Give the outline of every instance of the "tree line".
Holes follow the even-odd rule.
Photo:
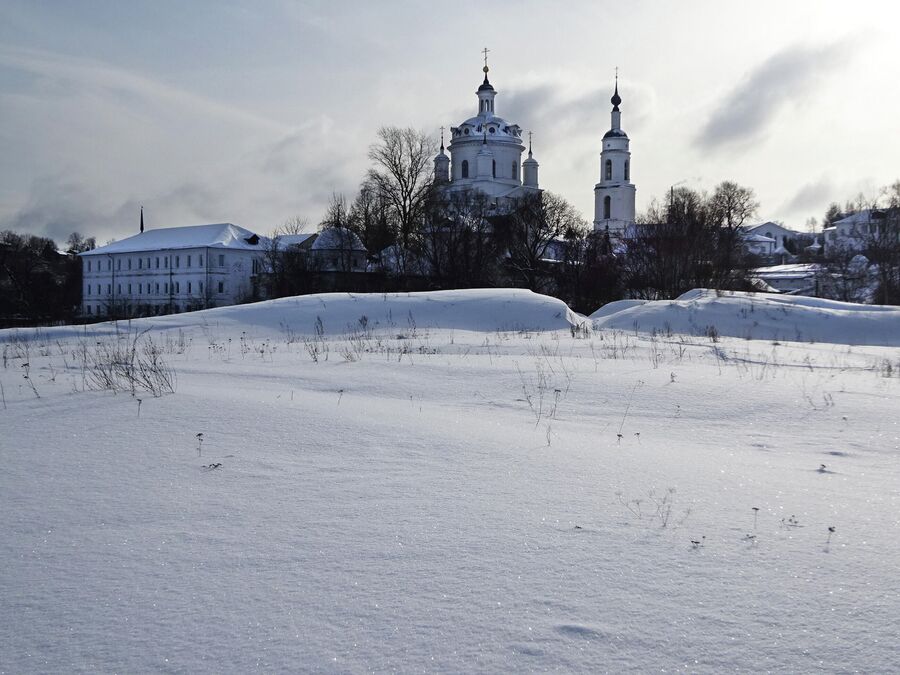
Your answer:
[[[82,269],[77,254],[97,247],[94,238],[86,238],[76,232],[72,233],[67,240],[65,248],[61,251],[52,239],[5,230],[0,232],[0,327],[46,324],[58,322],[71,322],[76,320],[82,292]]]

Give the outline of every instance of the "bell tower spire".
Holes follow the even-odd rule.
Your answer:
[[[481,117],[488,117],[494,115],[494,100],[496,93],[488,78],[489,67],[487,61],[487,55],[490,51],[486,46],[482,51],[484,59],[484,65],[483,69],[484,75],[484,80],[476,92],[479,100],[479,106],[478,115]]]

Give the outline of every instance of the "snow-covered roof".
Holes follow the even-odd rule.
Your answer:
[[[776,240],[773,238],[758,234],[748,234],[744,236],[744,241],[748,242],[761,243],[776,243]]]
[[[872,220],[872,210],[868,209],[864,209],[856,213],[849,215],[834,222],[833,225],[852,225],[868,223]]]
[[[344,251],[348,250],[365,252],[366,250],[358,236],[353,232],[345,228],[339,227],[331,227],[321,231],[312,246],[312,250],[339,250]]]
[[[747,233],[756,233],[756,232],[764,229],[769,230],[777,229],[782,231],[791,235],[797,235],[801,233],[787,228],[780,224],[773,221],[768,221],[763,223],[755,225],[750,225],[743,228]]]
[[[262,239],[254,233],[231,223],[212,224],[167,228],[153,229],[78,255],[84,256],[177,249],[201,248],[205,247],[234,249],[254,251],[262,250]]]
[[[299,246],[306,242],[311,238],[316,237],[317,233],[299,233],[297,234],[288,234],[278,235],[276,238],[279,248],[293,246]]]
[[[796,264],[788,264],[763,267],[752,270],[752,275],[757,278],[765,280],[786,279],[800,279],[815,276],[821,269],[820,265],[813,263],[798,263]]]

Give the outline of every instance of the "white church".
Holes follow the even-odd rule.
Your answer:
[[[434,159],[434,176],[436,184],[444,184],[450,192],[477,190],[492,198],[498,204],[540,191],[538,176],[539,165],[533,154],[530,140],[526,160],[521,160],[525,149],[520,126],[496,115],[496,90],[488,79],[489,67],[485,61],[483,82],[476,91],[478,106],[477,114],[451,129],[450,156],[446,154],[442,132],[440,152]],[[617,77],[612,99],[611,126],[602,139],[600,162],[600,181],[594,186],[595,206],[593,223],[595,231],[607,232],[612,236],[622,236],[635,219],[635,187],[631,180],[629,138],[621,126],[620,98]]]
[[[477,190],[498,201],[517,198],[531,192],[538,192],[538,162],[534,159],[529,143],[528,158],[523,162],[521,158],[525,148],[522,139],[522,128],[496,115],[495,108],[496,91],[488,79],[489,66],[484,65],[484,80],[476,92],[478,99],[478,114],[451,128],[450,157],[446,155],[442,136],[440,152],[435,158],[435,182],[446,185],[451,192]]]

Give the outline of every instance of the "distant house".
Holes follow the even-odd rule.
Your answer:
[[[748,254],[769,258],[775,253],[776,243],[776,239],[759,234],[749,234],[745,233],[743,236],[743,245]]]
[[[783,258],[791,256],[791,242],[802,238],[803,234],[785,227],[775,222],[771,221],[743,228],[744,246],[749,253],[763,257],[777,258],[779,256]]]
[[[760,234],[764,236],[775,240],[775,249],[786,248],[786,243],[793,239],[797,238],[801,233],[787,228],[777,223],[769,221],[758,225],[748,227],[746,231],[751,234]]]
[[[811,295],[818,295],[818,281],[826,271],[819,264],[785,264],[758,268],[751,271],[750,276],[759,290],[788,294]]]
[[[235,304],[254,296],[256,275],[261,271],[265,239],[250,231],[229,223],[147,230],[137,235],[80,254],[83,274],[82,315],[128,317],[172,313],[202,308]]]
[[[323,272],[365,272],[367,268],[367,250],[358,236],[350,230],[342,227],[332,227],[322,230],[316,237],[309,250],[309,265],[311,270]]]
[[[857,252],[865,249],[868,241],[879,236],[886,225],[890,220],[890,211],[882,209],[865,209],[836,221],[829,227],[823,229],[825,252],[826,256],[838,248]]]

